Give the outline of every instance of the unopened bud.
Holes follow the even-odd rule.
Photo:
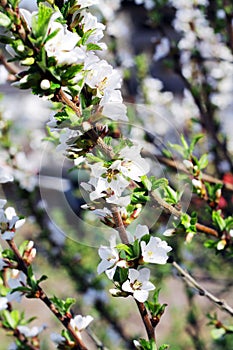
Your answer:
[[[175,229],[171,228],[166,230],[165,230],[163,234],[163,235],[168,237],[172,236],[175,232]]]
[[[40,84],[40,88],[43,90],[47,90],[51,88],[50,87],[51,85],[49,80],[47,79],[43,79]]]
[[[218,189],[215,194],[216,195],[216,199],[219,199],[220,198],[222,193],[221,189]]]
[[[227,243],[225,239],[223,239],[219,241],[217,245],[217,250],[223,250],[225,247]]]
[[[25,46],[23,44],[19,44],[17,47],[17,51],[19,52],[23,52],[25,50]]]
[[[112,296],[115,297],[127,297],[128,295],[129,294],[125,292],[118,289],[110,289],[109,291]]]
[[[26,249],[28,251],[30,251],[34,246],[34,242],[33,241],[29,241],[27,246]]]
[[[192,183],[195,188],[198,189],[202,189],[202,182],[201,181],[196,179],[192,179]]]
[[[184,166],[189,170],[194,168],[192,167],[194,167],[192,162],[188,160],[183,160],[183,162]]]

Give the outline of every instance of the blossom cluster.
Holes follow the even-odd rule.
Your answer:
[[[113,280],[118,289],[109,291],[114,295],[119,296],[124,296],[133,295],[134,298],[140,302],[144,302],[148,299],[149,291],[154,290],[155,286],[149,281],[150,275],[150,269],[140,266],[147,263],[156,264],[166,264],[168,258],[167,253],[173,249],[164,241],[163,241],[158,237],[150,236],[148,227],[145,225],[137,225],[134,235],[127,231],[129,243],[128,245],[117,245],[116,240],[116,233],[113,234],[110,239],[110,246],[101,245],[98,252],[101,259],[102,259],[97,268],[97,272],[100,274],[104,271],[109,279]],[[116,273],[117,269],[122,269],[127,272],[122,280]]]

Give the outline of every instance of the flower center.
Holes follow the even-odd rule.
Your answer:
[[[142,283],[137,280],[135,280],[134,283],[131,284],[131,286],[133,290],[137,290],[141,289],[142,285]]]

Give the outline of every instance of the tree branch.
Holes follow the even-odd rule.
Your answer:
[[[178,210],[169,204],[164,200],[154,191],[151,194],[152,198],[165,210],[169,212],[173,215],[179,218],[180,217],[182,216],[183,212]],[[204,234],[211,235],[217,237],[219,237],[219,232],[214,229],[207,226],[203,225],[199,223],[196,223],[196,229],[201,232],[206,233]]]
[[[80,337],[71,326],[70,323],[70,318],[72,318],[68,315],[63,316],[49,298],[40,286],[38,286],[36,291],[35,294],[35,298],[37,298],[41,300],[50,310],[63,325],[69,332],[72,336],[75,342],[76,346],[74,349],[79,350],[87,350],[87,348]],[[18,268],[25,274],[27,278],[29,277],[28,268],[28,267],[24,261],[13,239],[6,242],[8,243],[8,244],[14,253],[18,263]]]
[[[202,286],[185,270],[177,263],[174,261],[172,264],[175,268],[180,273],[184,280],[187,284],[192,286],[193,287],[198,291],[201,296],[205,296],[207,298],[212,302],[216,304],[220,309],[226,312],[231,316],[233,317],[233,308],[228,305],[224,300],[221,300],[208,291]]]

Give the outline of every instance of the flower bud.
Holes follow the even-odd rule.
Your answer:
[[[19,44],[17,47],[17,51],[19,52],[23,52],[25,50],[25,46],[23,44]]]
[[[187,160],[183,160],[183,163],[185,167],[189,170],[193,169],[193,163],[191,161]]]
[[[110,294],[114,297],[124,297],[128,296],[128,293],[125,292],[118,289],[117,289],[111,288],[113,289],[109,289]]]
[[[215,195],[217,200],[218,199],[222,196],[221,195],[222,192],[220,188],[216,191]]]
[[[196,179],[192,179],[192,183],[195,188],[198,189],[202,189],[202,182],[201,181]]]
[[[219,241],[217,245],[217,250],[223,250],[225,247],[227,243],[225,239],[223,239]]]
[[[49,80],[47,79],[43,79],[40,84],[40,88],[43,90],[47,90],[51,88],[50,87],[51,85]]]

